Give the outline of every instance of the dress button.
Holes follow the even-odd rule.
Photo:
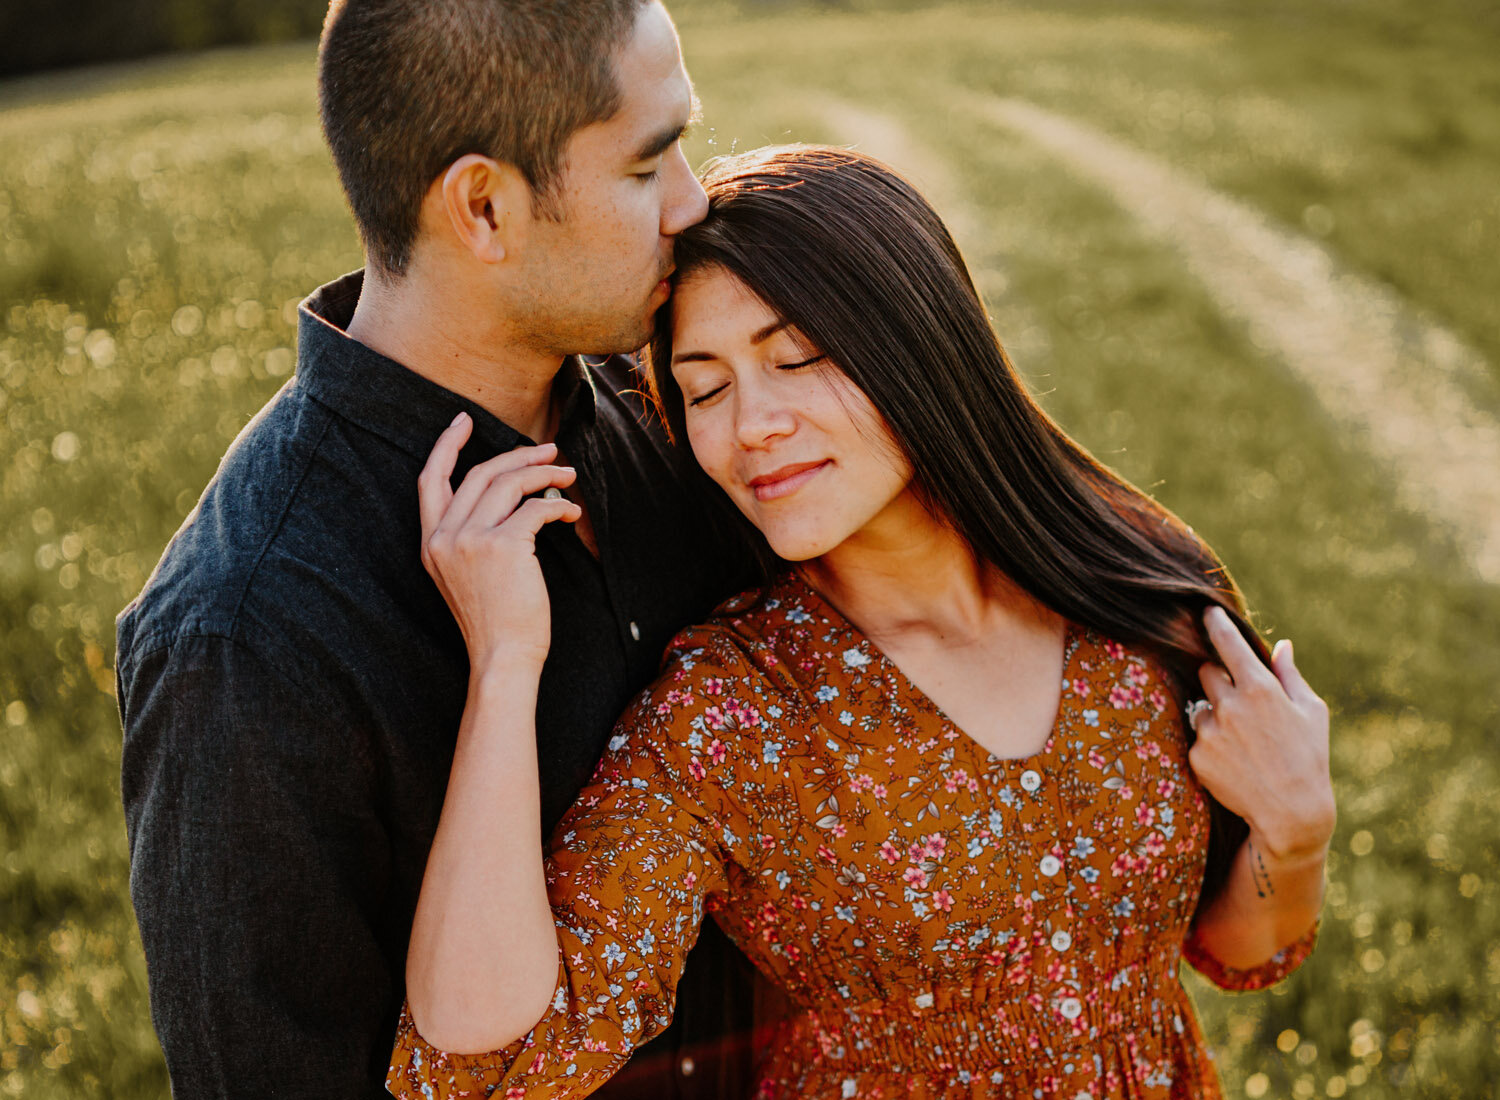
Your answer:
[[[1025,791],[1030,792],[1034,792],[1041,786],[1042,782],[1040,774],[1034,770],[1028,769],[1022,773],[1020,780],[1020,784]]]
[[[1058,930],[1051,936],[1051,944],[1054,950],[1061,952],[1067,951],[1071,947],[1072,943],[1071,935],[1065,930]]]
[[[1064,1018],[1071,1020],[1078,1018],[1082,1014],[1083,1008],[1082,1002],[1076,997],[1071,996],[1063,999],[1060,1003],[1060,1011]]]
[[[1055,856],[1048,854],[1041,859],[1039,863],[1039,869],[1043,875],[1050,877],[1056,875],[1062,866],[1061,861]]]
[[[629,623],[629,629],[632,639],[638,642],[640,641],[641,635],[640,629],[638,625],[634,620]]]
[[[696,1066],[693,1058],[689,1056],[682,1058],[679,1064],[679,1070],[683,1076],[692,1076],[695,1071]]]

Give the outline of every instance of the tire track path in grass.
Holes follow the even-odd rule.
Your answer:
[[[1096,129],[1023,101],[973,96],[965,104],[973,114],[1044,147],[1079,177],[1099,186],[1153,235],[1175,247],[1224,313],[1245,325],[1254,344],[1277,355],[1318,398],[1330,416],[1390,469],[1402,504],[1426,516],[1455,539],[1485,582],[1500,583],[1500,421],[1475,403],[1471,394],[1495,394],[1494,376],[1484,358],[1453,333],[1425,317],[1393,290],[1342,267],[1323,246],[1274,224],[1254,208],[1210,188],[1164,162]]]

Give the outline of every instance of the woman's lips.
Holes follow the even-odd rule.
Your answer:
[[[829,464],[830,460],[825,460],[818,462],[801,463],[785,466],[769,474],[753,479],[749,484],[755,494],[758,501],[764,502],[784,497],[796,491],[812,479]]]

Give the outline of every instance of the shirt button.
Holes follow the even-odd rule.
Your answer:
[[[1071,947],[1072,943],[1071,935],[1065,930],[1057,930],[1051,938],[1051,944],[1054,950],[1061,952],[1067,951]]]
[[[1039,868],[1042,874],[1049,877],[1058,873],[1062,865],[1060,860],[1054,856],[1049,854],[1040,859]]]
[[[1042,782],[1040,774],[1034,770],[1028,769],[1022,773],[1020,780],[1020,784],[1025,791],[1030,792],[1034,792],[1041,786]]]
[[[629,631],[633,640],[639,642],[641,638],[641,632],[639,626],[634,620],[629,623]]]
[[[695,1062],[693,1058],[689,1056],[682,1058],[679,1064],[680,1073],[684,1076],[692,1076],[696,1068]]]
[[[1081,1001],[1076,997],[1066,997],[1060,1003],[1060,1012],[1065,1019],[1072,1020],[1077,1018],[1082,1014],[1083,1008]]]

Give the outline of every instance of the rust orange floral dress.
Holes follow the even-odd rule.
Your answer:
[[[1035,757],[998,759],[959,731],[889,660],[802,580],[789,574],[768,589],[729,601],[709,623],[683,632],[668,651],[662,677],[625,714],[594,777],[552,837],[547,875],[562,952],[553,1006],[527,1037],[500,1051],[468,1057],[430,1047],[403,1014],[387,1087],[400,1098],[585,1096],[670,1020],[677,976],[708,913],[795,1005],[761,1074],[762,1098],[1030,1097],[1217,1098],[1217,1078],[1177,971],[1183,958],[1226,989],[1260,989],[1292,971],[1310,951],[1317,927],[1258,969],[1236,972],[1218,964],[1195,944],[1190,924],[1204,870],[1208,816],[1203,793],[1188,767],[1180,703],[1156,661],[1075,626],[1068,631],[1062,705],[1051,737]]]

